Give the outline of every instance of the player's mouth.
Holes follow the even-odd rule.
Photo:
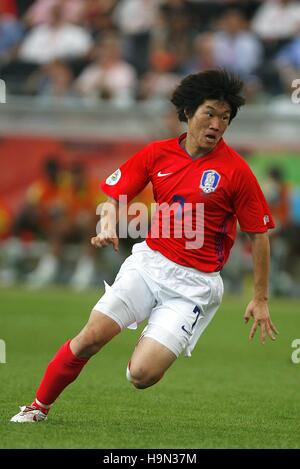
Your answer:
[[[217,136],[215,134],[209,133],[210,134],[206,134],[205,137],[207,142],[213,144],[211,143],[216,143],[217,141]]]

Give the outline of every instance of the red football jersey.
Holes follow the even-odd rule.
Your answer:
[[[146,241],[150,248],[159,252],[176,263],[205,272],[220,271],[226,262],[235,239],[237,219],[243,232],[262,233],[275,226],[271,213],[261,189],[253,173],[245,160],[230,147],[222,139],[210,153],[194,159],[179,145],[186,135],[184,134],[178,138],[152,142],[125,162],[116,172],[101,183],[102,190],[109,196],[116,199],[121,195],[127,195],[129,203],[151,180],[155,202],[175,206],[176,210],[172,213],[169,236],[162,236],[163,231],[164,211],[155,213]],[[203,245],[194,249],[187,248],[187,243],[191,241],[190,234],[185,235],[183,228],[180,238],[178,234],[179,225],[183,223],[185,215],[187,220],[191,217],[191,227],[193,231],[202,229],[204,236]],[[196,210],[197,204],[204,204],[204,217],[200,227]]]

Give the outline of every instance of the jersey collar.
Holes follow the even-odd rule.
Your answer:
[[[224,147],[225,143],[223,139],[223,137],[214,148],[214,149],[204,155],[194,158],[181,146],[181,142],[186,138],[187,134],[187,132],[186,132],[182,134],[181,134],[177,140],[177,143],[180,149],[184,154],[186,156],[190,159],[194,161],[196,161],[203,158],[214,156],[220,149]]]

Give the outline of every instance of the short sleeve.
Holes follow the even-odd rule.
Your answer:
[[[264,195],[255,176],[249,167],[245,166],[244,168],[237,170],[233,177],[234,193],[234,201],[233,199],[234,210],[240,225],[241,230],[244,232],[263,233],[275,227],[271,212]]]
[[[121,195],[126,195],[128,203],[141,192],[146,187],[150,180],[151,163],[153,154],[153,144],[149,144],[131,157],[112,174],[103,181],[101,182],[100,186],[105,194],[117,200],[118,200]]]

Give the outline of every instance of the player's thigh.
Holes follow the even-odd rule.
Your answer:
[[[155,304],[155,300],[154,295],[137,269],[135,268],[132,255],[123,264],[112,286],[105,284],[105,293],[95,305],[88,322],[81,332],[71,343],[71,348],[75,354],[80,353],[91,354],[95,353],[118,333],[125,328],[134,324],[137,324],[148,318]]]
[[[153,338],[147,337],[142,337],[135,348],[130,360],[130,371],[132,375],[138,378],[154,378],[160,376],[170,367],[177,357],[170,349]]]
[[[156,304],[155,295],[139,271],[135,268],[133,256],[130,256],[123,264],[112,286],[105,284],[105,293],[99,300],[94,307],[95,310],[105,314],[119,324],[120,328],[123,329],[134,325],[134,329],[140,323],[149,318],[152,311]]]

